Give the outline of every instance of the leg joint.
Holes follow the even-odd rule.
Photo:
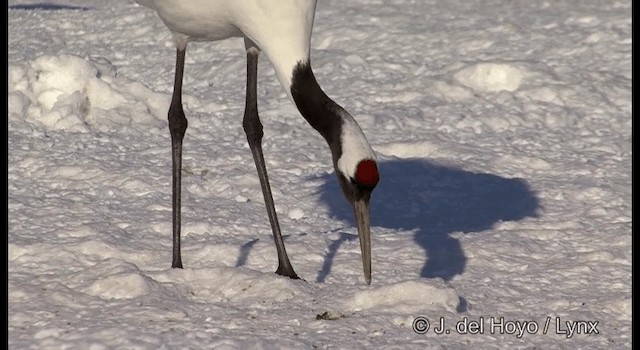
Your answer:
[[[184,136],[185,133],[188,126],[188,122],[186,118],[181,104],[176,104],[178,105],[172,103],[169,110],[168,116],[169,128],[171,133],[172,139],[177,137],[181,140]]]
[[[247,109],[245,112],[245,116],[243,120],[243,128],[250,144],[254,142],[261,142],[263,135],[263,126],[260,121],[256,110]]]

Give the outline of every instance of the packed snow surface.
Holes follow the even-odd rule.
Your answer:
[[[189,44],[183,98],[189,124],[184,145],[183,198],[183,269],[171,269],[171,156],[166,116],[172,90],[175,53],[169,32],[154,12],[131,1],[8,1],[9,40],[8,51],[8,255],[9,349],[463,349],[631,348],[631,1],[568,0],[550,1],[322,0],[318,2],[311,52],[313,68],[323,89],[356,118],[378,156],[381,179],[371,201],[373,265],[373,283],[365,285],[353,213],[340,191],[327,145],[292,106],[265,56],[260,59],[258,89],[260,114],[265,128],[264,150],[278,213],[293,266],[304,281],[275,276],[276,253],[255,169],[242,127],[246,65],[242,39]]]

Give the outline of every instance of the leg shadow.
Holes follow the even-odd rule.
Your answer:
[[[17,4],[8,6],[9,9],[20,10],[41,10],[48,11],[69,10],[76,10],[87,11],[91,9],[91,7],[60,4],[52,3],[48,3],[42,2],[44,3],[22,4]]]
[[[246,263],[249,254],[252,248],[258,241],[258,239],[252,239],[254,240],[249,241],[241,246],[240,249],[239,255],[235,266],[237,267],[244,266]]]
[[[330,274],[334,258],[339,248],[344,242],[357,240],[358,236],[350,234],[344,232],[340,232],[339,238],[335,240],[329,245],[322,268],[317,277],[316,282],[320,282],[323,283],[328,275]]]

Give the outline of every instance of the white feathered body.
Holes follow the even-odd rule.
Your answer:
[[[317,0],[135,0],[140,4],[155,10],[164,23],[172,33],[177,48],[184,49],[190,41],[213,41],[226,39],[232,37],[244,37],[264,52],[272,64],[279,80],[292,102],[296,104],[291,92],[294,70],[299,63],[308,63],[310,54],[310,42]],[[375,155],[356,121],[346,112],[341,109],[339,116],[342,120],[340,138],[342,153],[337,161],[338,168],[348,177],[353,177],[359,162],[364,159],[376,159]]]
[[[264,52],[273,64],[280,82],[287,88],[291,85],[291,76],[293,69],[299,61],[308,61],[310,50],[309,46],[317,0],[135,0],[140,4],[155,10],[172,33],[176,44],[180,48],[184,48],[189,41],[214,41],[234,37],[246,37],[256,44],[258,48]]]

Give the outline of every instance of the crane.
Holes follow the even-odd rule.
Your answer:
[[[173,268],[183,268],[180,245],[181,225],[181,177],[183,140],[188,124],[182,105],[182,88],[187,44],[196,41],[215,41],[235,37],[243,37],[247,56],[246,101],[243,122],[243,127],[256,166],[277,251],[278,263],[276,274],[298,279],[287,254],[276,214],[262,149],[263,127],[259,118],[257,104],[257,68],[259,53],[264,52],[274,67],[278,80],[284,88],[289,98],[309,124],[326,140],[332,155],[333,165],[343,194],[354,210],[362,256],[363,270],[366,284],[371,284],[371,256],[369,203],[372,192],[379,181],[379,173],[375,154],[357,122],[350,114],[326,95],[315,78],[310,63],[310,42],[317,0],[135,0],[139,4],[154,10],[172,34],[176,50],[175,78],[172,97],[168,113],[168,121],[172,146],[172,180]]]

